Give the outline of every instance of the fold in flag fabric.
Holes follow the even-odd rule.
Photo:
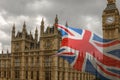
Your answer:
[[[57,24],[56,25],[57,27],[60,32],[62,37],[61,46],[59,50],[58,51],[57,55],[68,61],[74,69],[84,72],[88,72],[94,74],[94,75],[102,80],[120,80],[120,40],[108,40],[104,39],[93,33],[87,30],[82,29],[78,28],[68,27],[70,26],[65,26]]]

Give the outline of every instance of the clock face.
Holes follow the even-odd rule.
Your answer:
[[[108,24],[112,24],[114,21],[115,20],[113,16],[110,16],[106,18],[106,23]]]

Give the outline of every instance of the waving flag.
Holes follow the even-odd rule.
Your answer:
[[[71,64],[74,69],[85,72],[89,72],[95,75],[101,79],[102,80],[120,80],[120,40],[107,40],[103,39],[95,34],[87,30],[83,30],[83,29],[76,28],[60,25],[58,23],[57,27],[60,32],[61,32],[62,38],[61,47],[58,52],[57,55],[58,55],[66,60]]]

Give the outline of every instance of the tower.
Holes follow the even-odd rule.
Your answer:
[[[15,24],[13,24],[12,35],[12,39],[16,38],[15,37]]]
[[[107,0],[107,6],[103,12],[102,19],[102,21],[103,25],[102,23],[103,33],[103,38],[106,39],[119,39],[120,37],[120,17],[119,12],[116,6],[116,0]]]
[[[11,48],[11,52],[13,53],[17,51],[21,51],[20,50],[24,51],[25,46],[24,48],[25,44],[25,38],[27,34],[26,29],[26,25],[24,21],[22,32],[20,32],[18,31],[15,36],[15,25],[13,25],[12,36],[12,40],[11,38],[12,42],[11,40],[12,44],[11,42],[12,47]]]
[[[44,19],[42,19],[40,29],[40,35],[42,36],[44,32]]]
[[[38,31],[36,26],[35,35],[35,40],[37,43],[38,39]]]
[[[42,64],[40,70],[42,73],[39,73],[43,75],[40,75],[40,79],[43,80],[58,80],[57,77],[58,72],[56,71],[57,65],[57,59],[58,61],[57,57],[52,57],[52,55],[54,55],[56,53],[60,46],[60,41],[61,37],[58,32],[57,27],[56,28],[55,24],[58,24],[58,19],[57,14],[55,20],[55,21],[53,25],[53,26],[50,27],[49,25],[45,31],[44,30],[44,22],[42,18],[40,29],[41,29],[40,32],[41,30],[40,39],[40,47],[41,55],[42,55],[44,56],[40,57],[40,61],[42,61]],[[52,68],[52,72],[51,69],[51,68]],[[53,67],[55,68],[53,68],[51,67]]]
[[[13,27],[12,33],[12,37],[11,41],[12,39],[11,44],[11,56],[12,54],[11,61],[11,67],[14,68],[15,68],[14,70],[11,70],[11,74],[14,74],[12,75],[11,75],[11,79],[14,80],[16,78],[21,78],[19,79],[23,80],[23,75],[20,74],[23,74],[23,70],[21,65],[20,62],[21,62],[23,66],[23,56],[21,59],[19,55],[21,54],[22,56],[24,54],[25,48],[25,40],[27,35],[26,26],[25,22],[24,22],[22,30],[22,32],[20,32],[18,31],[15,36],[15,24]],[[21,68],[21,70],[16,70],[16,68],[16,67]]]
[[[36,46],[37,44],[38,31],[36,29],[35,36],[35,40],[33,37],[31,31],[28,35],[26,27],[26,25],[25,21],[22,27],[22,31],[20,31],[22,32],[18,31],[15,36],[15,25],[13,26],[11,44],[11,56],[12,54],[11,59],[11,67],[14,68],[16,68],[11,71],[11,74],[14,74],[12,75],[11,76],[11,79],[14,80],[17,78],[17,79],[24,80],[25,78],[24,74],[25,74],[24,68],[25,62],[24,63],[25,60],[24,55],[25,57],[25,52],[31,49],[35,49],[33,48],[37,49],[36,48],[35,44]],[[20,70],[17,70],[17,68],[20,68]]]

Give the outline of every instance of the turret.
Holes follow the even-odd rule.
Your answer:
[[[2,49],[2,55],[4,53]]]
[[[15,37],[15,25],[14,23],[12,30],[12,39],[16,38]]]
[[[37,43],[38,37],[38,31],[36,26],[35,35],[35,40]]]
[[[24,21],[23,28],[22,32],[26,32],[26,23]]]
[[[67,20],[65,26],[68,27],[68,25]]]
[[[58,16],[56,14],[55,20],[55,24],[58,24]]]
[[[32,41],[33,38],[33,36],[30,30],[30,38]]]
[[[7,53],[8,55],[9,51],[7,48]]]
[[[22,32],[22,37],[25,38],[27,32],[26,29],[26,23],[24,21]]]
[[[43,35],[44,31],[44,21],[42,17],[42,19],[40,28],[41,30],[40,29],[41,34],[39,35]]]
[[[56,14],[54,26],[54,30],[55,34],[58,32],[56,24],[58,24],[58,16]]]
[[[7,57],[9,57],[9,50],[7,48]]]

